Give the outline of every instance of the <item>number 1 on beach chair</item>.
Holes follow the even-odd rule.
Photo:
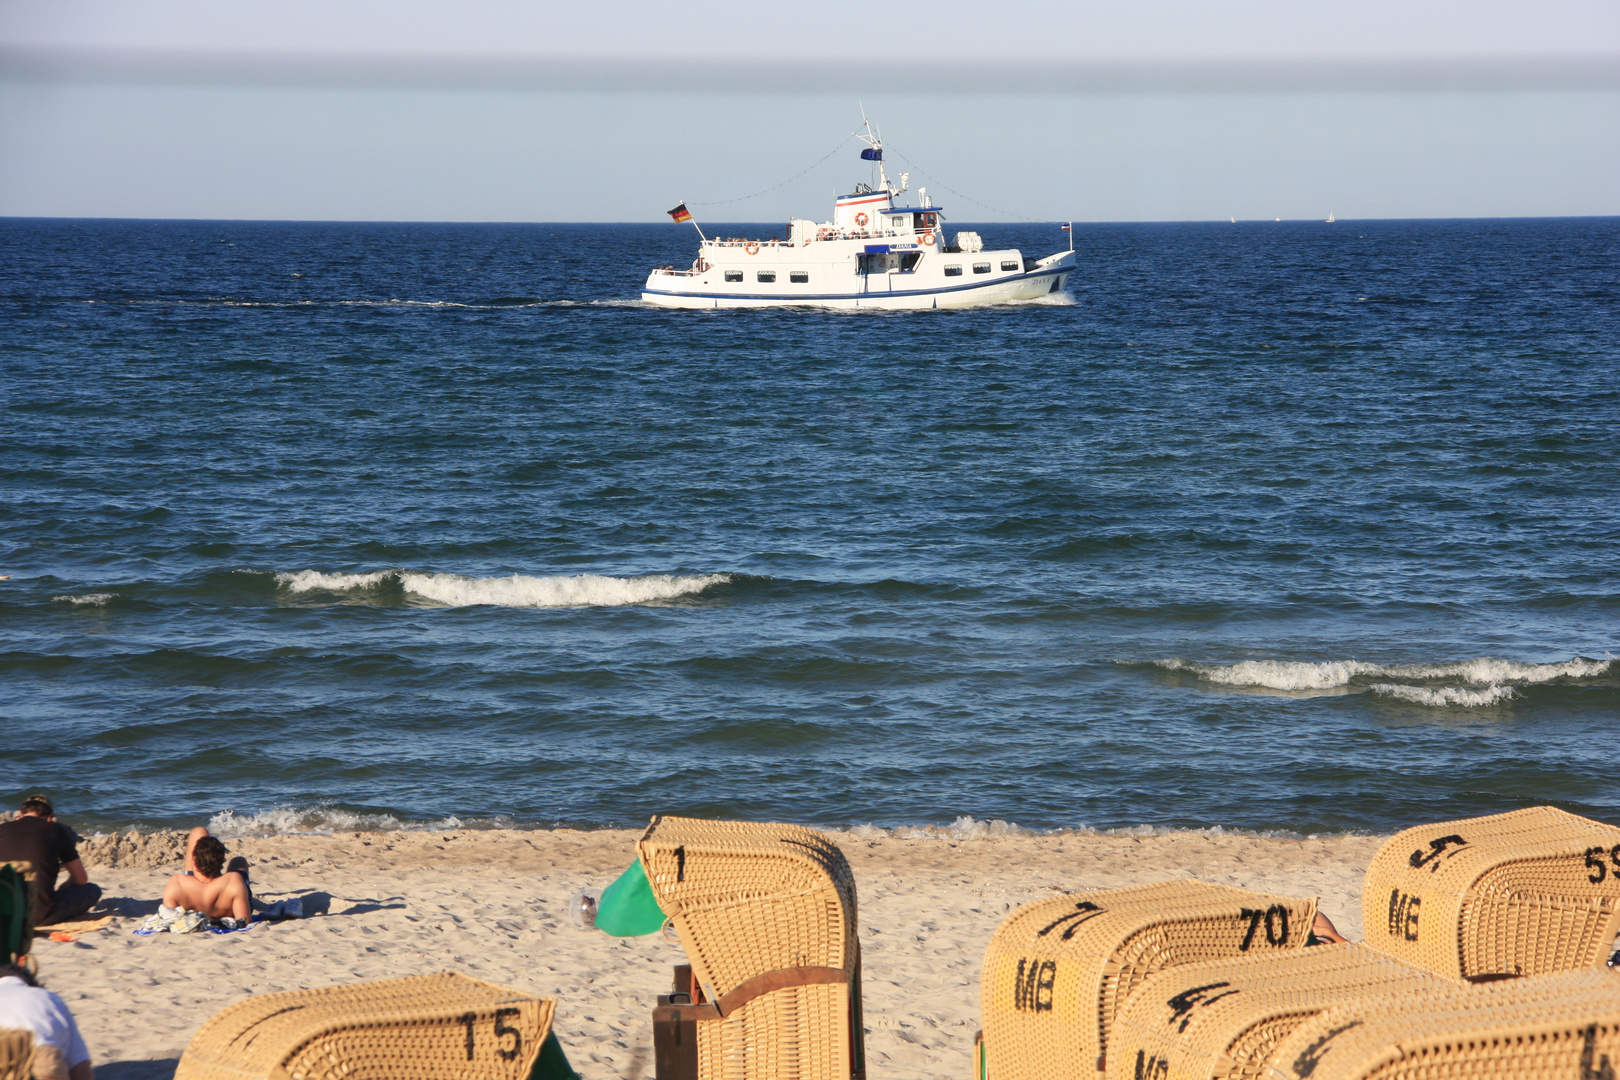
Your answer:
[[[608,933],[648,932],[654,921],[647,897],[676,930],[691,964],[676,968],[676,985],[654,1010],[657,1080],[861,1080],[865,1073],[854,879],[842,851],[822,834],[801,826],[713,821],[660,815],[654,819],[638,844],[638,861],[602,895],[595,925]]]

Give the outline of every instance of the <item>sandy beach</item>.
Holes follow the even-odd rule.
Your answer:
[[[227,935],[132,935],[181,861],[178,833],[93,838],[80,846],[91,875],[106,891],[101,910],[118,915],[112,926],[71,943],[37,940],[35,948],[43,981],[65,999],[77,1017],[102,1080],[168,1078],[192,1034],[213,1012],[246,995],[453,969],[508,986],[558,998],[557,1032],[575,1067],[587,1080],[652,1076],[650,1011],[682,950],[657,936],[623,940],[575,927],[564,914],[565,901],[579,888],[607,885],[631,860],[638,831],[382,832],[230,839],[227,846],[251,860],[256,894],[268,900],[301,895],[313,916]],[[1347,937],[1361,939],[1359,893],[1363,872],[1381,839],[1361,836],[1290,839],[1216,833],[985,835],[982,828],[959,835],[890,835],[877,830],[833,834],[851,861],[858,882],[870,1072],[883,1078],[959,1077],[968,1074],[973,1034],[979,1027],[978,976],[984,948],[1000,921],[1016,905],[1053,893],[1189,877],[1289,895],[1314,895]]]

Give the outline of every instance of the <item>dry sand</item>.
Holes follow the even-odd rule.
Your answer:
[[[454,969],[497,983],[559,999],[556,1030],[573,1064],[587,1080],[652,1077],[650,1009],[683,953],[659,936],[622,940],[576,927],[564,914],[566,900],[580,888],[605,886],[632,861],[636,831],[478,831],[265,837],[228,840],[231,851],[249,857],[256,894],[270,901],[298,894],[316,915],[299,922],[260,924],[243,933],[133,936],[140,918],[154,911],[167,875],[179,870],[179,837],[99,838],[80,846],[87,865],[105,892],[102,909],[119,915],[111,927],[71,943],[36,941],[41,977],[74,1011],[103,1080],[167,1078],[194,1031],[218,1009],[246,995]],[[870,1075],[876,1079],[969,1076],[972,1039],[979,1022],[978,975],[984,948],[1002,918],[1016,906],[1053,893],[1191,877],[1287,895],[1315,895],[1346,937],[1360,940],[1360,882],[1380,838],[1287,839],[1201,833],[907,838],[858,832],[834,834],[853,866],[858,885]]]

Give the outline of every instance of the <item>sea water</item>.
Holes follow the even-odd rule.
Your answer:
[[[647,267],[690,261],[695,234],[671,225],[437,225],[7,220],[0,224],[0,683],[7,798],[48,790],[79,829],[206,823],[232,832],[428,824],[635,825],[658,811],[906,829],[1215,828],[1300,833],[1373,831],[1548,802],[1612,822],[1620,813],[1620,219],[1078,225],[1069,291],[1041,303],[941,312],[661,311],[637,302]],[[981,224],[987,243],[1041,256],[1068,245],[1055,227]],[[725,235],[780,235],[779,226],[723,225]]]

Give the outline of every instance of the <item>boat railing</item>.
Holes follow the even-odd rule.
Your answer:
[[[814,236],[814,241],[847,240],[877,240],[902,236],[911,236],[915,233],[902,233],[892,230],[883,231],[869,230],[842,231],[831,229],[819,229]],[[753,247],[760,250],[771,248],[793,248],[802,246],[792,241],[775,238],[764,240],[725,237],[709,239],[705,242],[710,246],[721,248],[745,248]]]

